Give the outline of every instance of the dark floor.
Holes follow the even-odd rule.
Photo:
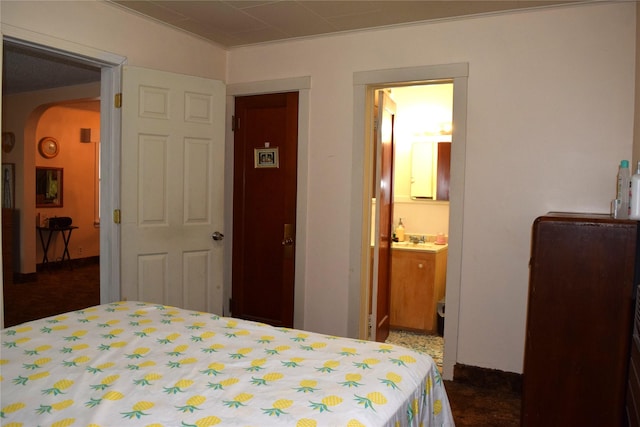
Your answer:
[[[37,274],[37,281],[16,284],[4,282],[4,301],[5,327],[44,317],[50,316],[99,304],[99,265],[94,263],[88,265],[76,266],[72,269],[51,267]],[[481,427],[488,426],[503,427],[520,426],[520,395],[508,391],[482,388],[454,381],[444,381],[457,427]]]
[[[57,263],[52,263],[45,269],[37,273],[37,281],[21,283],[7,283],[6,279],[3,287],[4,309],[4,326],[6,327],[32,320],[100,304],[99,283],[99,264],[95,261],[85,263],[78,263],[72,268],[68,265],[61,266]]]

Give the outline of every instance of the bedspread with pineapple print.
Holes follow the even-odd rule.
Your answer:
[[[0,356],[0,421],[2,426],[102,427],[107,426],[201,427],[210,426],[367,426],[454,426],[441,375],[429,356],[399,346],[323,335],[160,305],[129,301],[102,305],[22,324],[2,330]]]

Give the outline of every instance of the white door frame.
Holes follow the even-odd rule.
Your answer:
[[[272,93],[299,92],[298,111],[298,138],[296,223],[303,225],[296,228],[294,295],[294,329],[304,329],[304,305],[306,266],[306,260],[307,230],[305,225],[307,216],[308,204],[307,182],[308,172],[309,120],[309,94],[311,87],[311,76],[265,81],[227,84],[225,147],[225,195],[224,202],[225,210],[224,221],[225,225],[224,270],[223,311],[224,315],[229,315],[230,311],[229,302],[232,290],[232,267],[233,193],[234,137],[231,125],[234,112],[236,96],[258,95]]]
[[[348,335],[365,338],[368,327],[369,274],[370,220],[370,195],[365,193],[365,181],[370,175],[372,156],[368,141],[367,101],[373,90],[380,87],[432,80],[453,79],[454,84],[453,103],[453,120],[454,126],[452,139],[449,228],[449,244],[447,269],[446,318],[443,378],[452,380],[454,366],[457,359],[459,307],[460,298],[463,233],[463,212],[466,145],[466,120],[468,63],[463,63],[415,67],[358,72],[354,73],[354,121],[352,155],[352,194],[361,194],[363,198],[352,197],[351,213],[350,256],[350,269],[353,273],[349,280]]]
[[[113,221],[113,212],[120,207],[120,127],[121,121],[120,110],[114,107],[114,100],[121,87],[121,66],[127,62],[125,57],[53,37],[4,24],[1,29],[3,40],[66,56],[101,68],[101,89],[100,94],[101,116],[100,137],[101,141],[100,164],[102,172],[100,214],[101,218],[100,231],[100,303],[106,303],[120,300],[120,237],[119,228]],[[4,314],[0,305],[0,316],[4,320]]]

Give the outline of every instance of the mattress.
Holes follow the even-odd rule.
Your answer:
[[[433,361],[428,355],[395,345],[325,335],[155,304],[128,301],[96,306],[2,329],[0,364],[0,418],[3,426],[227,426],[367,426],[454,426],[453,419],[442,379]]]

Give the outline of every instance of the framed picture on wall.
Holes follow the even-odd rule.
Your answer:
[[[2,163],[2,208],[7,208],[11,209],[15,208],[15,164],[11,163]]]
[[[279,168],[279,151],[277,146],[273,148],[258,148],[254,149],[254,168]]]

